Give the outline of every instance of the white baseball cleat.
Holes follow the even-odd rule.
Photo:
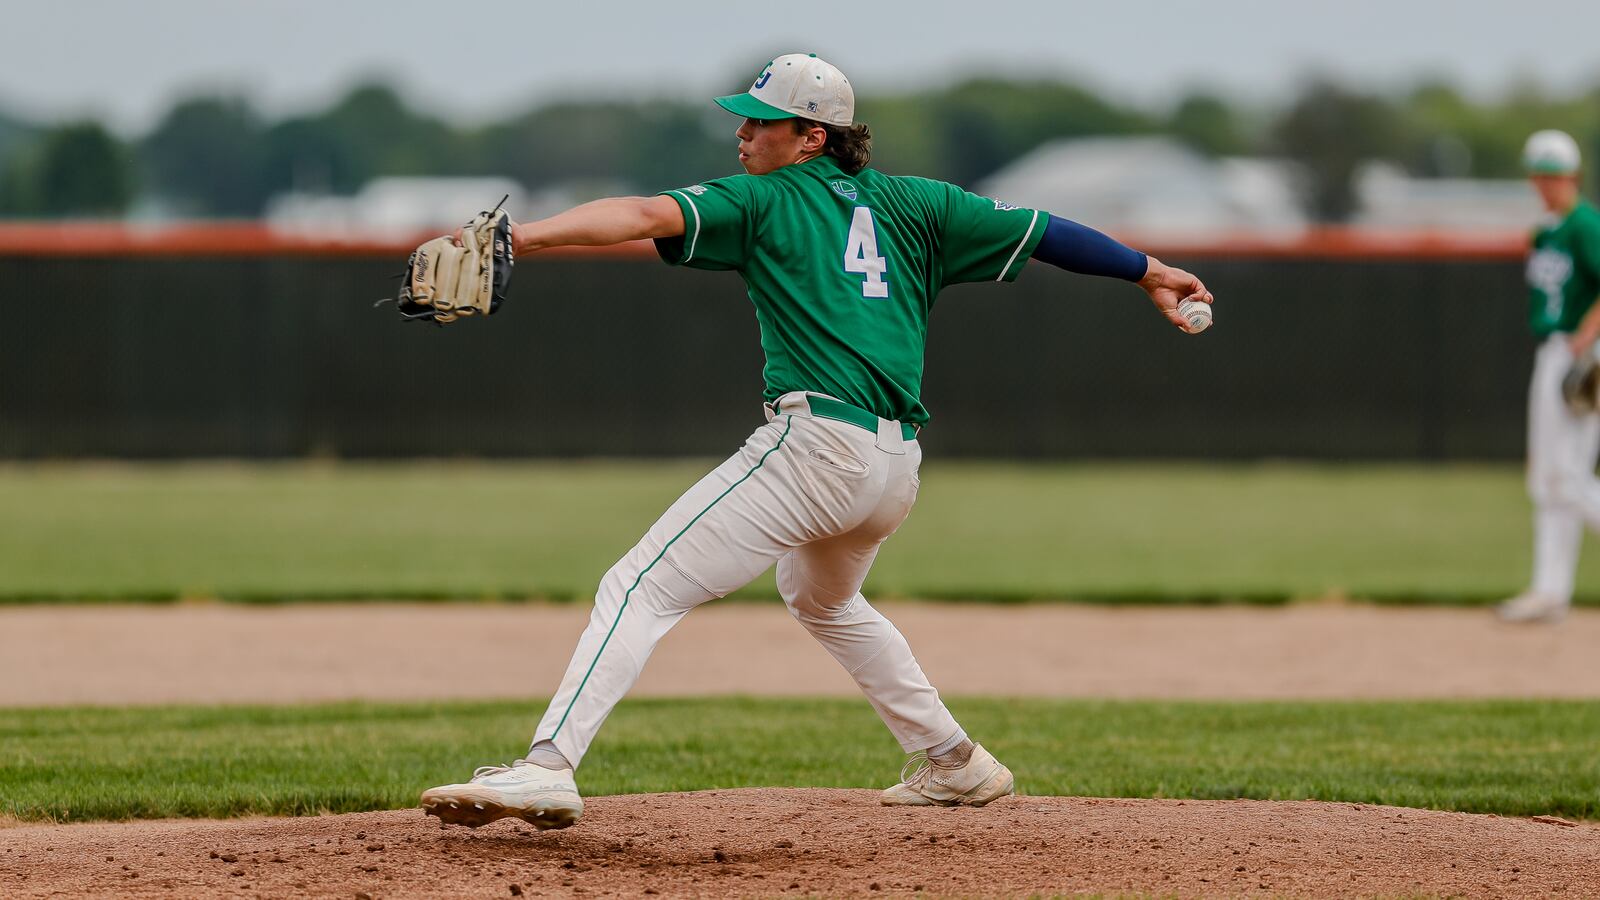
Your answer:
[[[1565,618],[1570,605],[1568,601],[1558,596],[1541,592],[1527,591],[1496,606],[1496,613],[1500,620],[1509,623],[1539,623],[1558,624]]]
[[[577,790],[572,768],[553,770],[520,759],[507,766],[486,766],[478,768],[469,783],[438,786],[423,792],[419,801],[426,815],[437,815],[445,823],[464,825],[475,828],[502,818],[519,818],[541,830],[570,827],[582,816],[583,802]]]
[[[967,806],[980,807],[996,799],[1014,793],[1013,773],[980,745],[975,744],[971,756],[965,765],[952,768],[942,767],[931,761],[924,752],[913,755],[902,770],[900,783],[882,792],[881,804],[892,806]]]

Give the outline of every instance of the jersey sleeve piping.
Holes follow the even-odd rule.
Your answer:
[[[1013,253],[1004,266],[995,280],[998,282],[1007,280],[1007,276],[1033,235],[1038,222],[1039,210],[1034,210],[1029,227],[1018,244]]]
[[[686,263],[693,259],[698,237],[701,227],[701,219],[697,207],[687,194],[677,189],[667,192],[682,199],[687,205],[693,214],[694,220],[694,230],[687,245],[685,255],[679,263]]]

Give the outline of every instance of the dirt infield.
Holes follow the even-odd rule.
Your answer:
[[[588,816],[572,830],[542,833],[505,821],[477,831],[443,827],[415,810],[304,818],[0,827],[0,896],[337,897],[646,895],[679,896],[993,896],[1093,892],[1186,896],[1413,896],[1524,897],[1600,894],[1600,825],[1331,803],[1014,797],[983,809],[882,809],[870,790],[750,790],[590,798]],[[949,693],[1164,698],[1599,697],[1600,613],[1580,612],[1558,629],[1501,627],[1482,611],[1300,606],[1278,609],[1131,609],[890,604],[884,609],[907,634],[935,683]],[[528,697],[555,685],[588,610],[561,606],[355,606],[0,609],[0,705]],[[730,604],[700,609],[662,643],[638,687],[639,695],[854,695],[855,687],[780,607]],[[439,641],[476,648],[477,668],[397,665]],[[552,653],[528,653],[526,634],[551,634]]]
[[[1559,627],[1501,625],[1484,610],[1311,605],[1276,608],[1114,608],[1050,605],[882,604],[905,634],[934,683],[946,694],[1072,697],[1254,699],[1539,697],[1600,698],[1600,669],[1592,660],[1600,641],[1600,612],[1581,610]],[[585,606],[372,605],[253,607],[217,605],[162,607],[31,607],[0,609],[0,707],[87,704],[294,702],[346,699],[520,698],[545,694],[556,686],[589,613]],[[633,695],[857,695],[853,682],[778,605],[711,604],[694,612],[660,644]],[[472,649],[473,667],[404,665],[438,646]]]
[[[1600,828],[1591,825],[1346,804],[1243,801],[1147,801],[1030,797],[1003,800],[985,809],[887,809],[869,791],[758,789],[592,799],[586,819],[570,830],[541,833],[504,820],[476,831],[442,826],[415,810],[309,818],[104,824],[0,830],[0,893],[13,897],[106,895],[152,897],[640,896],[973,896],[1129,892],[1168,896],[1383,896],[1533,897],[1592,894],[1600,880]]]

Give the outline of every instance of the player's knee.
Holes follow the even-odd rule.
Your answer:
[[[1546,507],[1555,505],[1554,492],[1550,487],[1542,483],[1530,479],[1526,485],[1528,498],[1535,506]]]
[[[854,594],[847,596],[833,596],[814,591],[810,591],[792,595],[785,593],[785,602],[792,616],[803,624],[809,622],[829,622],[847,615],[855,598]]]
[[[784,599],[787,608],[792,617],[803,623],[810,619],[816,618],[816,608],[807,597],[795,597],[786,595]]]
[[[668,560],[663,558],[644,570],[625,559],[617,564],[602,578],[595,600],[595,616],[611,617],[623,608],[661,615],[670,615],[684,612],[717,596]]]
[[[1567,471],[1552,472],[1535,483],[1530,483],[1530,494],[1536,504],[1547,507],[1572,507],[1581,503],[1586,494],[1592,490],[1595,482],[1593,476],[1577,472]]]

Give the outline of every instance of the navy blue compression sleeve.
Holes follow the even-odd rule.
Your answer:
[[[1032,254],[1033,258],[1078,274],[1108,276],[1136,282],[1146,274],[1148,264],[1145,254],[1127,247],[1102,233],[1072,221],[1050,215],[1045,232]]]

